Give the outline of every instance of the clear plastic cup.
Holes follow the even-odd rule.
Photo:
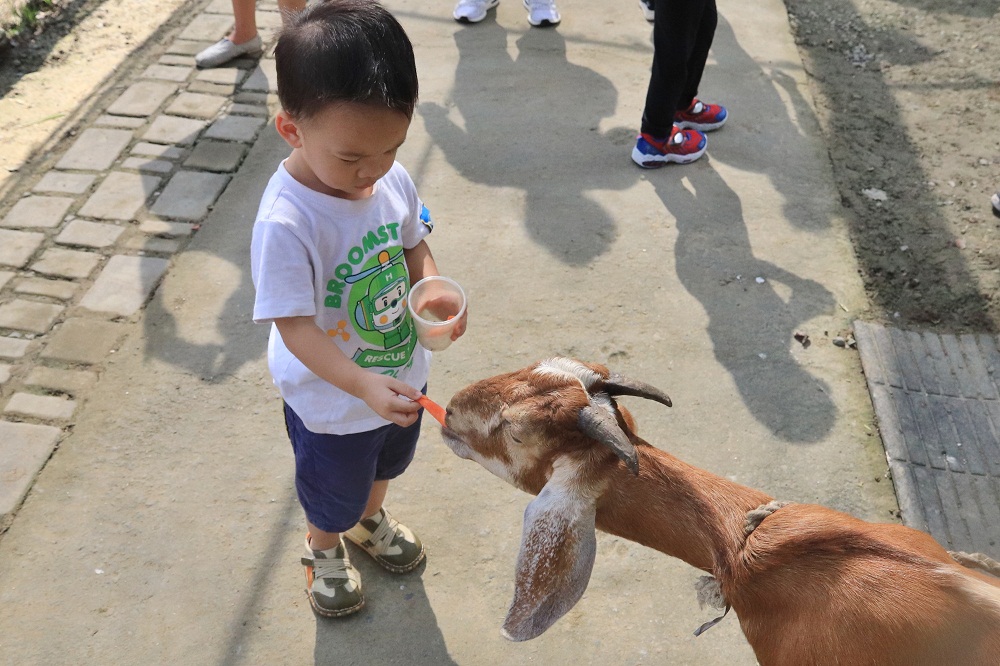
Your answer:
[[[452,342],[451,337],[454,327],[465,312],[467,303],[465,294],[460,285],[450,278],[439,276],[431,276],[422,279],[411,287],[407,306],[413,319],[419,341],[429,351],[440,351],[448,347]]]

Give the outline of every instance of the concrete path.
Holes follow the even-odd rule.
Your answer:
[[[693,584],[701,572],[634,544],[600,534],[594,576],[583,600],[545,635],[527,644],[506,643],[498,631],[508,604],[525,496],[448,451],[429,422],[413,467],[391,488],[390,505],[426,541],[429,562],[414,574],[393,578],[357,555],[369,602],[364,612],[341,621],[317,620],[308,608],[298,559],[304,528],[292,486],[292,460],[264,358],[267,330],[249,323],[253,294],[247,263],[250,230],[260,192],[287,148],[263,120],[274,110],[272,62],[200,73],[191,68],[191,54],[227,29],[226,4],[217,0],[185,18],[157,61],[129,70],[118,97],[102,100],[76,141],[23,185],[27,196],[0,206],[0,351],[3,386],[0,455],[8,530],[0,539],[0,663],[139,664],[519,664],[756,663],[733,616],[697,639],[691,633],[714,613],[697,607]],[[870,520],[893,521],[897,507],[857,353],[829,343],[866,306],[803,72],[781,1],[725,2],[702,94],[730,106],[731,123],[710,137],[709,156],[692,165],[645,173],[628,160],[639,120],[651,56],[650,31],[637,6],[613,7],[595,0],[563,3],[564,22],[555,30],[529,29],[519,2],[505,0],[490,19],[473,27],[453,23],[450,4],[388,0],[415,42],[422,100],[400,156],[438,222],[430,243],[441,268],[468,288],[471,317],[469,334],[435,359],[429,393],[442,402],[468,382],[560,353],[603,363],[669,391],[674,409],[631,401],[646,439],[693,463],[788,500],[823,503]],[[797,331],[811,336],[808,347],[792,339]]]

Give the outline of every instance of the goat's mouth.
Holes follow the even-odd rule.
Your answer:
[[[471,448],[459,437],[457,433],[446,426],[442,427],[442,435],[445,443],[455,454],[464,459],[473,460]]]

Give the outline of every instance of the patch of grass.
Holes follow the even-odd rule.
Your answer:
[[[10,38],[33,34],[38,27],[43,13],[53,7],[54,0],[31,0],[20,6],[15,6],[13,12],[13,18],[8,25],[3,25],[3,32]]]

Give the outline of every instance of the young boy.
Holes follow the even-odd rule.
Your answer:
[[[275,52],[280,109],[275,128],[293,149],[271,179],[262,198],[253,232],[251,255],[256,297],[253,320],[272,324],[268,349],[269,369],[285,403],[286,428],[294,450],[296,489],[308,523],[304,558],[310,604],[319,615],[337,617],[359,611],[364,603],[358,571],[351,565],[341,535],[358,545],[389,571],[400,573],[415,569],[425,557],[420,540],[382,508],[389,480],[401,474],[413,459],[422,411],[416,402],[428,378],[430,353],[418,344],[406,306],[410,284],[438,271],[425,239],[434,228],[407,172],[393,160],[407,133],[419,89],[411,44],[399,23],[374,0],[327,0],[304,11],[280,36]],[[464,316],[451,337],[458,338],[465,330]]]

